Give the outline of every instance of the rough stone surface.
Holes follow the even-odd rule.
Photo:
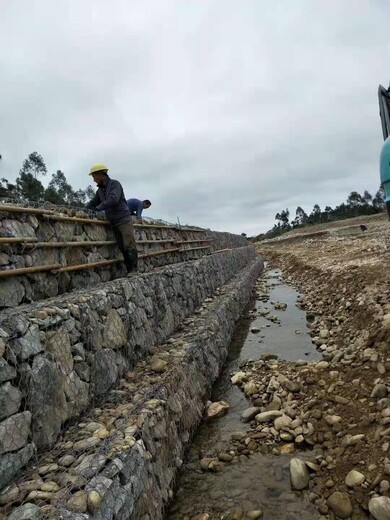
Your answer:
[[[44,516],[43,512],[41,511],[39,507],[31,503],[27,503],[15,509],[8,517],[7,520],[43,520]]]
[[[104,349],[97,352],[94,356],[94,360],[92,364],[91,375],[91,381],[93,385],[95,395],[100,396],[105,394],[112,387],[113,387],[118,377],[118,368],[116,362],[116,357],[114,351],[110,349]]]
[[[21,402],[22,398],[22,394],[19,389],[13,386],[8,382],[0,386],[0,420],[5,418],[16,413],[19,409]]]
[[[4,420],[0,424],[0,455],[9,452],[18,450],[26,445],[28,437],[30,433],[31,415],[30,411],[26,411],[12,416]]]
[[[14,477],[18,472],[22,468],[27,464],[33,455],[35,450],[34,445],[30,444],[15,453],[7,453],[0,456],[0,490],[10,483],[11,483]]]
[[[344,519],[348,518],[352,515],[353,510],[350,498],[347,494],[342,492],[337,491],[332,493],[328,499],[327,503],[329,507],[338,518]]]
[[[292,458],[290,461],[290,475],[291,485],[293,489],[300,490],[304,489],[309,485],[310,477],[307,466],[303,460],[296,458]]]
[[[369,510],[372,516],[377,520],[390,520],[390,498],[386,496],[376,497],[372,498],[369,502]]]

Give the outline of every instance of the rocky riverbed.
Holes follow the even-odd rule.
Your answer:
[[[179,492],[180,501],[189,507],[172,507],[169,519],[192,520],[278,518],[278,507],[283,503],[285,518],[363,519],[390,520],[390,260],[390,229],[384,220],[376,219],[369,223],[365,232],[353,223],[345,223],[340,228],[335,225],[319,234],[272,241],[258,248],[271,268],[281,268],[285,282],[298,288],[304,296],[298,299],[297,306],[304,311],[311,339],[322,358],[290,361],[279,357],[275,351],[264,352],[241,363],[230,375],[231,382],[248,400],[237,429],[226,440],[221,429],[221,440],[199,452],[199,461],[190,460],[187,469],[197,472],[200,484],[185,477]],[[268,489],[261,497],[245,494],[239,507],[236,499],[248,478],[257,480],[259,486]],[[204,495],[204,513],[194,514],[191,505],[191,481],[197,485]],[[284,302],[273,302],[270,312],[260,312],[272,326],[284,326],[274,314],[276,307]],[[264,281],[260,279],[256,288],[256,300],[270,303]],[[229,482],[233,475],[237,485],[215,493],[213,479]],[[254,335],[263,333],[263,328],[253,326],[248,330]],[[297,496],[302,498],[301,511],[297,510]],[[314,506],[314,512],[305,506],[308,502]],[[284,487],[287,475],[289,488]],[[256,507],[260,497],[262,506]]]
[[[308,237],[288,242],[281,241],[261,247],[262,252],[270,263],[282,268],[286,281],[296,284],[306,295],[298,304],[305,310],[313,341],[322,352],[323,360],[304,363],[292,363],[270,359],[246,363],[240,372],[233,375],[233,379],[251,399],[253,406],[250,429],[242,442],[262,445],[284,452],[304,447],[311,453],[308,464],[296,461],[290,463],[292,487],[302,488],[326,518],[374,518],[378,520],[390,520],[390,398],[389,391],[390,351],[390,277],[389,228],[380,223],[368,225],[368,232],[362,233],[359,228],[343,228],[316,239]]]

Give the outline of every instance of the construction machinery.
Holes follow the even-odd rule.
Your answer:
[[[390,221],[390,86],[386,90],[383,86],[379,85],[378,93],[380,114],[383,136],[385,141],[382,148],[380,158],[380,170],[381,184],[385,193],[385,203],[389,219]]]

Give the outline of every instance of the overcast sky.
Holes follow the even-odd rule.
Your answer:
[[[275,213],[287,207],[293,215],[298,204],[309,212],[315,203],[333,206],[343,202],[351,190],[375,192],[379,186],[378,157],[383,140],[378,112],[377,89],[379,82],[387,87],[390,76],[389,0],[168,0],[0,0],[0,154],[0,176],[14,180],[27,154],[35,150],[43,156],[50,174],[61,168],[76,190],[89,184],[88,169],[93,162],[105,162],[112,177],[122,182],[127,197],[150,198],[153,206],[144,215],[184,223],[253,235],[273,227]]]

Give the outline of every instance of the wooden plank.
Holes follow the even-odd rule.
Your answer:
[[[40,266],[25,268],[21,268],[5,270],[0,271],[0,278],[2,278],[21,275],[25,274],[29,274],[56,269],[62,266],[59,264],[49,264],[47,265]]]

